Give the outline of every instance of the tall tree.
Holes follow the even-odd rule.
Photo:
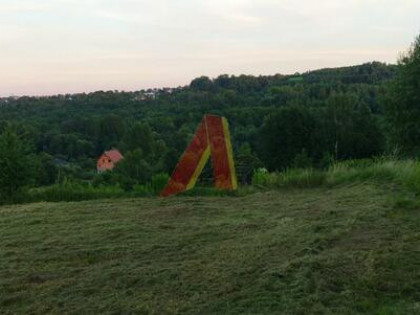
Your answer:
[[[115,170],[116,173],[121,175],[130,180],[134,183],[139,183],[143,184],[147,182],[150,178],[152,174],[152,166],[146,162],[143,153],[141,149],[137,149],[133,151],[129,151],[121,162],[116,165]]]
[[[31,152],[30,147],[11,127],[8,127],[1,133],[0,138],[0,201],[9,200],[17,192],[22,188],[30,184],[31,183],[32,173]]]
[[[206,76],[202,76],[200,77],[195,79],[191,81],[190,86],[191,89],[199,91],[210,91],[213,89],[214,85],[211,79]]]
[[[390,126],[390,134],[392,143],[394,147],[399,147],[403,153],[410,155],[418,155],[420,152],[420,35],[418,35],[408,52],[399,59],[398,66],[399,70],[397,75],[390,85],[386,107],[386,116]]]
[[[263,124],[260,135],[260,149],[261,157],[265,165],[271,170],[280,170],[292,166],[296,157],[303,154],[307,154],[310,158],[318,156],[319,152],[323,152],[324,146],[321,139],[317,139],[320,135],[319,130],[319,125],[310,109],[299,106],[291,106],[282,108],[275,113],[268,116]]]
[[[367,105],[360,102],[355,95],[349,94],[332,94],[327,100],[325,117],[320,118],[326,123],[326,135],[328,143],[329,151],[335,159],[367,158],[381,153],[383,138],[377,121],[372,114],[370,109]]]

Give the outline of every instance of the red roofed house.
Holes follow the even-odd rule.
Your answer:
[[[123,157],[121,153],[118,150],[114,149],[112,150],[106,151],[101,155],[97,161],[97,169],[98,173],[104,172],[104,171],[113,169],[116,163],[118,163]]]

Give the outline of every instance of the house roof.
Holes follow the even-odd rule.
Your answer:
[[[112,162],[116,162],[120,161],[123,157],[121,153],[117,150],[108,150],[110,151],[105,151],[105,153],[104,154],[110,158]]]

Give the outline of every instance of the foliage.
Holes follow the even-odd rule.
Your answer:
[[[64,181],[64,182],[44,187],[35,188],[28,191],[23,197],[23,201],[28,202],[32,202],[47,201],[51,202],[66,201],[70,202],[95,199],[116,198],[120,198],[126,196],[123,189],[118,186],[104,185],[96,187],[85,183],[69,181]]]
[[[323,140],[318,131],[321,129],[320,123],[309,108],[298,106],[291,106],[283,108],[267,117],[261,129],[260,137],[261,149],[261,158],[269,170],[277,170],[286,168],[292,165],[298,155],[307,153],[310,159],[314,159],[322,153],[325,146],[321,145]]]
[[[0,202],[9,200],[23,188],[32,185],[33,166],[33,162],[35,158],[31,153],[31,147],[11,126],[7,126],[2,132],[0,136]]]
[[[258,186],[265,185],[266,185],[268,178],[269,174],[266,168],[259,168],[255,170],[254,171],[252,178],[252,185]]]
[[[301,188],[320,187],[325,183],[326,177],[326,173],[320,170],[315,170],[310,168],[308,169],[287,169],[281,172],[271,173],[258,173],[254,174],[254,179],[253,183],[260,186],[268,188]]]
[[[328,168],[324,170],[310,168],[302,169],[290,168],[280,172],[267,173],[263,170],[255,171],[253,179],[253,185],[267,188],[332,187],[343,185],[349,185],[367,182],[383,185],[393,185],[415,194],[416,196],[420,196],[420,162],[413,160],[400,160],[393,158],[384,158],[351,160],[335,162]]]
[[[150,178],[151,174],[151,168],[149,164],[145,161],[143,153],[141,149],[137,149],[126,153],[124,158],[121,162],[116,165],[115,172],[121,174],[139,181],[140,182],[145,182]]]
[[[388,96],[386,110],[386,116],[388,121],[392,145],[399,148],[405,154],[412,156],[418,156],[420,152],[420,129],[418,128],[420,119],[420,35],[418,35],[408,53],[402,56],[399,61],[398,66],[399,71],[397,76],[390,85],[388,91]]]
[[[59,183],[45,187],[34,188],[25,193],[20,195],[17,201],[21,203],[26,202],[49,201],[78,201],[96,199],[134,197],[146,197],[157,196],[168,180],[169,176],[164,173],[157,174],[152,177],[151,182],[143,185],[135,184],[128,191],[120,185],[121,180],[113,172],[105,172],[98,175],[96,181],[92,184],[84,182],[65,179]]]
[[[152,176],[151,181],[151,186],[155,194],[157,194],[165,187],[168,182],[169,178],[169,175],[165,173],[159,173],[157,174]]]
[[[360,104],[357,100],[356,95],[350,94],[333,94],[327,100],[326,112],[324,113],[325,117],[319,119],[325,123],[324,127],[326,131],[325,137],[328,142],[328,153],[333,154],[336,160],[352,159],[359,158],[366,158],[381,154],[383,151],[383,135],[380,129],[378,121],[372,114],[371,109],[365,104]]]
[[[245,141],[240,147],[235,155],[235,160],[234,160],[237,179],[239,184],[243,185],[248,184],[252,182],[254,171],[262,167],[262,162],[257,156],[255,152],[253,152],[251,147],[249,143]]]
[[[201,77],[195,79],[191,81],[190,85],[191,89],[201,91],[211,91],[213,87],[213,82],[209,78],[205,76],[201,76]]]
[[[35,178],[37,186],[43,186],[50,185],[55,183],[58,177],[58,167],[54,164],[54,160],[52,156],[46,153],[42,152],[38,157],[38,161],[33,160],[29,162],[35,166],[37,170]]]
[[[35,157],[32,164],[37,171],[30,183],[31,187],[51,185],[67,177],[75,182],[90,182],[94,187],[107,186],[117,186],[128,192],[148,186],[154,175],[164,172],[170,174],[191,139],[202,116],[208,113],[226,116],[229,122],[239,184],[244,185],[251,183],[254,169],[265,167],[271,171],[292,168],[318,168],[327,167],[331,160],[337,161],[358,158],[368,158],[379,155],[385,150],[382,126],[382,108],[379,103],[379,98],[384,92],[387,82],[395,76],[396,66],[373,62],[357,66],[332,69],[326,69],[291,75],[255,76],[244,75],[234,76],[222,74],[216,78],[200,77],[192,81],[190,85],[171,89],[153,89],[130,92],[102,91],[86,94],[59,95],[44,97],[0,98],[0,127],[10,123],[24,127],[28,140],[34,144]],[[114,148],[120,149],[125,158],[110,174],[96,174],[95,161],[105,151]]]

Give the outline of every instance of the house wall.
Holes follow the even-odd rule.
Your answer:
[[[107,170],[111,170],[113,169],[115,165],[114,164],[108,156],[104,155],[103,155],[98,159],[97,166],[97,170],[98,172],[102,172]]]

